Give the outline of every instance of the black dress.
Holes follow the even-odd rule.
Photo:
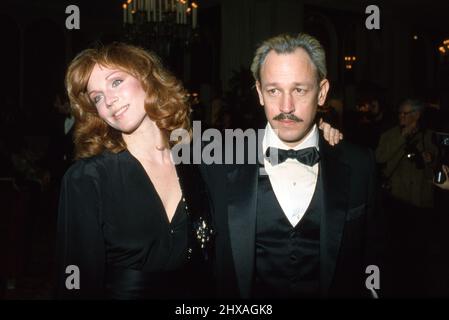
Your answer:
[[[197,166],[179,164],[176,168],[183,196],[170,223],[161,200],[142,165],[128,150],[116,154],[109,152],[87,159],[76,162],[67,172],[63,178],[59,205],[57,247],[57,294],[60,298],[103,299],[165,299],[210,297],[213,289],[212,268],[212,254],[213,232],[211,227],[209,198]],[[79,271],[79,289],[74,286],[73,274],[69,266],[76,266]]]

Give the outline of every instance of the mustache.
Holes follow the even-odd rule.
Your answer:
[[[296,122],[300,122],[304,121],[293,114],[289,113],[281,113],[279,114],[272,119],[278,121],[283,120],[287,120],[285,119],[291,120]]]

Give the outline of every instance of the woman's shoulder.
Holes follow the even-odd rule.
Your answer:
[[[102,153],[88,158],[83,158],[76,161],[71,165],[64,175],[64,179],[76,180],[89,178],[92,179],[100,179],[107,176],[108,168],[110,166],[112,161],[117,155],[108,151]]]

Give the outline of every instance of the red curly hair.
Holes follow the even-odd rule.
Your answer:
[[[75,145],[75,159],[86,158],[97,155],[106,150],[116,153],[127,148],[120,132],[110,126],[100,118],[94,103],[89,97],[87,91],[87,84],[95,64],[110,68],[114,68],[127,72],[139,80],[146,94],[145,109],[148,115],[156,124],[161,131],[167,145],[171,147],[180,141],[169,141],[170,133],[176,129],[184,129],[191,134],[190,114],[191,110],[188,102],[187,93],[180,81],[165,69],[156,55],[141,48],[122,43],[115,43],[94,49],[87,49],[78,54],[71,62],[66,72],[65,83],[71,105],[71,109],[75,119],[74,141]]]

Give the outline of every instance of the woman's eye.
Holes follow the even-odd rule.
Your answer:
[[[93,99],[94,103],[97,104],[101,99],[101,95],[97,95],[99,96],[95,96]]]
[[[115,80],[112,82],[112,86],[115,87],[122,83],[124,81],[120,79],[116,79],[118,80]]]

